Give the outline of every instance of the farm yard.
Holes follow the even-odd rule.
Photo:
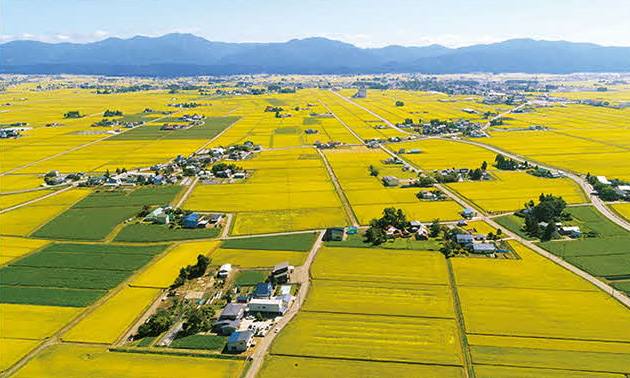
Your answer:
[[[536,92],[522,93],[523,103],[505,103],[485,95],[416,90],[359,88],[372,77],[268,76],[235,78],[220,82],[195,80],[194,90],[174,78],[166,82],[150,78],[40,77],[7,87],[0,95],[1,126],[24,122],[20,137],[0,139],[0,377],[68,376],[121,377],[358,377],[623,377],[630,374],[630,313],[627,306],[630,287],[628,208],[622,193],[629,177],[626,110],[572,102],[592,98],[592,92],[563,91],[549,94],[565,100],[542,105]],[[564,200],[556,231],[548,241],[526,230],[526,209],[543,194]],[[532,163],[528,166],[500,167],[496,148]],[[597,93],[617,105],[627,98],[612,86],[609,93]],[[612,201],[604,198],[598,176],[619,196]],[[538,164],[568,173],[550,178]],[[561,232],[564,226],[580,229],[576,235]],[[454,171],[454,181],[435,180]]]

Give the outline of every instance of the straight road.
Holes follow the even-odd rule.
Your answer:
[[[295,316],[299,311],[303,304],[310,287],[310,268],[317,253],[321,246],[324,233],[325,231],[321,230],[317,240],[310,251],[303,265],[296,268],[292,275],[292,282],[300,283],[301,285],[292,305],[281,319],[265,337],[258,341],[255,352],[250,357],[252,362],[244,378],[255,378],[263,364],[266,355],[274,339],[280,332]]]
[[[411,134],[411,133],[400,128],[395,125],[388,120],[382,117],[376,113],[367,108],[348,98],[336,92],[331,90],[331,94],[332,93],[349,103],[365,111],[371,115],[377,118],[383,122],[388,126],[404,134]]]

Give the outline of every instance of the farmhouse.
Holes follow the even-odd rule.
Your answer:
[[[286,310],[285,302],[281,299],[268,299],[256,298],[251,300],[248,304],[248,312],[253,313],[274,314],[283,315]]]
[[[387,187],[395,187],[399,185],[400,184],[399,179],[393,176],[384,176],[382,179],[383,184]]]
[[[466,208],[462,211],[461,215],[465,218],[469,219],[474,217],[476,214],[476,212],[471,208]]]
[[[469,245],[473,243],[474,239],[474,237],[470,234],[456,234],[455,236],[455,240],[458,244],[463,245]]]
[[[161,207],[158,207],[150,213],[144,218],[144,221],[151,222],[155,224],[169,224],[170,222],[170,215],[166,213],[165,209]]]
[[[254,334],[251,330],[241,331],[233,332],[229,337],[227,341],[227,348],[226,346],[228,352],[238,353],[246,351],[253,343],[253,338]]]
[[[199,226],[200,218],[201,218],[199,214],[197,213],[192,213],[186,216],[185,216],[182,222],[182,226],[189,229],[193,228],[197,228]]]
[[[290,275],[294,268],[288,262],[285,262],[275,265],[270,275],[279,283],[285,283],[289,281]]]
[[[219,320],[237,320],[242,318],[244,314],[246,308],[246,304],[232,303],[228,303],[224,308],[220,314]]]
[[[567,235],[572,238],[578,238],[581,236],[581,232],[580,227],[576,226],[563,226],[565,227],[560,227],[559,232],[562,235]]]
[[[611,182],[605,177],[607,176],[597,176],[596,179],[602,184],[607,185],[611,185]]]

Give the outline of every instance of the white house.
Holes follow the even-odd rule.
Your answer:
[[[219,269],[217,276],[220,278],[227,278],[231,272],[232,271],[232,267],[231,264],[223,264]]]

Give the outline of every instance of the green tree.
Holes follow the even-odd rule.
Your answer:
[[[436,237],[439,235],[441,228],[438,217],[437,219],[434,219],[429,228],[431,238],[432,237]]]
[[[370,165],[368,169],[369,169],[370,175],[375,177],[379,175],[379,171],[378,168],[373,165]]]
[[[395,106],[397,107],[401,107],[405,105],[403,101],[398,100],[398,101],[395,102]]]
[[[548,241],[554,239],[557,235],[557,228],[554,222],[551,222],[547,224],[547,225],[544,229],[541,236],[541,241]]]

